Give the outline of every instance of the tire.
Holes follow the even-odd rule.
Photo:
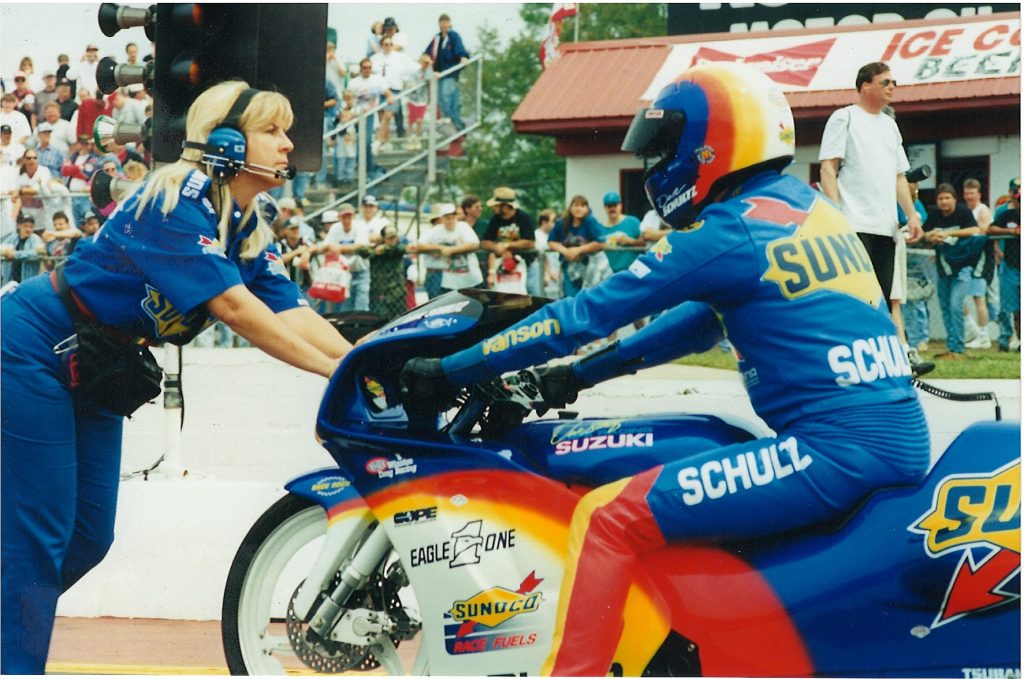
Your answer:
[[[261,623],[254,608],[268,603],[272,593],[259,590],[275,585],[268,580],[277,580],[292,556],[324,534],[326,527],[326,515],[321,507],[308,500],[288,494],[270,507],[256,522],[245,537],[232,563],[226,583],[222,611],[222,640],[228,668],[232,675],[267,674],[281,674],[285,669],[259,646],[262,632],[252,627]]]

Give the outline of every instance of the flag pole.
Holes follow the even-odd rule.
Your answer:
[[[575,43],[579,41],[579,34],[580,20],[582,9],[582,3],[577,3],[576,8],[576,14],[574,18],[574,38],[573,42]]]

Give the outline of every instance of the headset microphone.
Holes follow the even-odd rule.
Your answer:
[[[248,172],[265,176],[271,176],[282,179],[290,180],[296,177],[297,169],[294,165],[290,165],[284,170],[279,170],[268,167],[250,163],[242,163],[241,169]]]

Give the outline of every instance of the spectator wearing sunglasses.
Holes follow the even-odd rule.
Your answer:
[[[908,215],[908,242],[917,242],[922,236],[921,220],[914,208],[905,174],[909,168],[901,134],[894,118],[887,114],[897,85],[888,65],[882,62],[872,62],[861,67],[856,77],[857,102],[833,112],[826,124],[819,153],[822,190],[838,207],[858,235],[868,254],[886,300],[891,300],[897,239],[904,237],[899,228],[897,205]],[[902,323],[898,323],[899,337],[906,344]]]

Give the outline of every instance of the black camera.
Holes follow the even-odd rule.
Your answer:
[[[925,179],[929,178],[932,174],[932,170],[930,166],[926,165],[921,165],[911,169],[904,174],[908,183],[919,183]]]

